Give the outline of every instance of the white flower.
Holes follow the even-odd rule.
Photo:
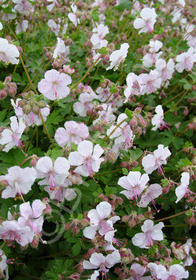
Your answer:
[[[111,62],[109,67],[106,68],[106,70],[110,70],[110,69],[114,68],[114,71],[118,69],[119,65],[126,57],[128,52],[129,44],[127,43],[123,43],[120,48],[120,50],[117,50],[113,52],[112,53],[110,56],[110,62]]]
[[[69,161],[70,165],[77,166],[78,166],[74,171],[74,172],[86,177],[90,175],[91,176],[92,176],[94,172],[98,172],[101,164],[104,160],[104,159],[100,157],[103,153],[104,151],[99,144],[95,145],[94,149],[93,147],[93,143],[91,141],[85,140],[81,142],[80,142],[78,146],[78,151],[72,152],[70,153],[69,157]]]
[[[153,241],[155,240],[159,241],[163,240],[163,233],[161,229],[164,227],[163,221],[154,226],[154,224],[152,220],[146,220],[141,228],[143,232],[144,233],[139,233],[135,235],[132,239],[133,244],[138,247],[147,249],[153,245]]]
[[[69,56],[70,51],[69,46],[65,46],[64,41],[58,37],[57,38],[57,43],[53,54],[53,58],[61,57],[66,58],[67,56],[68,54]]]
[[[161,127],[162,125],[165,126],[165,122],[163,121],[164,115],[162,107],[162,105],[158,105],[155,109],[156,114],[153,117],[151,121],[152,121],[152,125],[155,126],[151,129],[154,131]]]
[[[76,14],[77,10],[77,6],[73,4],[71,4],[71,8],[73,12],[74,13],[70,13],[69,12],[68,17],[72,23],[76,26],[80,23],[80,21]]]
[[[36,172],[34,168],[31,168],[27,167],[23,169],[18,166],[13,166],[8,169],[8,173],[9,174],[0,176],[0,181],[4,181],[8,184],[2,192],[2,198],[6,199],[10,197],[15,197],[18,193],[21,197],[21,194],[26,194],[31,190],[31,186],[32,186],[36,178]]]
[[[134,197],[137,201],[138,198],[146,187],[147,187],[146,185],[149,180],[149,176],[146,174],[141,175],[141,173],[137,171],[130,171],[128,175],[126,176],[121,177],[118,182],[119,185],[125,189],[127,190],[119,192],[123,194],[129,199],[133,199]]]
[[[183,172],[181,176],[181,183],[175,190],[175,191],[177,198],[176,203],[178,203],[185,195],[187,193],[190,180],[190,174],[187,172]]]
[[[87,215],[90,220],[90,226],[86,227],[83,232],[84,236],[89,239],[93,239],[94,238],[97,231],[102,236],[111,231],[113,231],[113,225],[116,221],[120,220],[120,217],[116,216],[110,217],[112,218],[106,219],[109,215],[110,216],[112,209],[111,204],[105,201],[104,202],[100,202],[96,207],[96,209],[93,209],[88,212],[88,215]]]
[[[18,64],[19,62],[19,58],[18,60],[19,54],[19,52],[16,46],[12,44],[9,43],[7,39],[1,38],[0,39],[0,61],[2,61],[7,64],[7,63]]]
[[[20,139],[25,128],[26,127],[24,121],[21,119],[19,119],[19,124],[15,115],[14,117],[10,117],[10,122],[11,120],[10,126],[10,130],[9,128],[4,129],[2,133],[0,135],[0,143],[1,145],[5,145],[3,149],[2,150],[6,152],[7,152],[15,146],[17,146],[20,148],[22,145]]]
[[[167,164],[167,159],[171,154],[171,153],[168,148],[169,147],[164,147],[164,145],[160,144],[159,146],[158,144],[158,149],[153,152],[155,153],[145,156],[142,160],[142,166],[143,166],[146,173],[151,174],[154,170],[159,169],[161,172],[161,165],[163,164]]]
[[[196,62],[196,53],[194,48],[192,46],[188,51],[176,56],[176,62],[178,62],[176,66],[176,70],[181,73],[184,71],[182,70],[191,71],[193,67],[195,62]]]
[[[25,32],[27,30],[28,26],[28,20],[23,20],[20,24],[19,21],[16,25],[16,34],[20,33],[21,32]]]
[[[157,16],[154,8],[144,8],[141,12],[140,14],[141,18],[137,18],[134,22],[134,26],[136,29],[140,29],[139,32],[140,33],[152,32],[153,30],[154,25],[156,21]]]

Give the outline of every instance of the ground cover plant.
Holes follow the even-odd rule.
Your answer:
[[[55,0],[0,0],[0,185],[1,189],[0,228],[0,279],[52,279],[92,279],[151,279],[166,280],[195,279],[195,236],[196,153],[195,142],[196,119],[195,115],[196,93],[196,2],[189,0],[129,1],[101,0],[77,1]]]

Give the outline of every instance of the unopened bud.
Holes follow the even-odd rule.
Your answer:
[[[38,106],[37,105],[33,105],[32,112],[36,114],[39,114],[40,110]]]
[[[25,104],[22,108],[24,114],[29,114],[31,111],[31,106],[29,104]]]
[[[0,91],[0,100],[4,99],[7,95],[7,94],[6,90],[2,89]]]
[[[40,109],[46,107],[46,103],[42,100],[38,102],[37,105]]]

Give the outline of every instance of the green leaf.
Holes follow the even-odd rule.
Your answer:
[[[75,243],[77,244],[73,245],[72,250],[73,255],[75,256],[79,255],[79,254],[81,250],[81,245],[79,243]]]
[[[126,168],[122,168],[122,172],[124,176],[125,174],[127,176],[129,173],[127,169]]]
[[[5,87],[4,82],[3,84],[0,80],[0,89],[4,89]]]
[[[123,9],[130,10],[132,6],[132,4],[130,0],[121,0],[119,5],[114,8],[120,11],[121,11],[125,10]]]

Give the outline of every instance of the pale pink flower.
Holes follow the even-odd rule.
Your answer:
[[[133,132],[131,128],[127,122],[125,120],[127,119],[127,115],[125,113],[121,113],[118,117],[116,125],[112,125],[107,131],[107,136],[112,139],[115,138],[115,145],[121,147],[121,149],[123,148],[128,149],[133,145],[133,141],[134,137]]]
[[[36,114],[31,111],[29,114],[24,114],[23,110],[22,109],[19,104],[20,104],[20,100],[23,100],[19,98],[17,98],[15,102],[13,101],[15,100],[11,99],[11,103],[14,109],[15,113],[19,120],[22,119],[25,123],[28,126],[32,126],[36,125],[38,126],[42,124],[42,120],[40,116],[40,114]],[[44,120],[45,121],[50,112],[50,108],[47,104],[46,107],[40,109],[40,111]]]
[[[34,233],[39,237],[42,230],[42,228],[44,220],[43,215],[43,211],[46,207],[46,206],[41,200],[37,199],[32,202],[32,206],[30,206],[30,202],[27,202],[23,203],[19,206],[20,212],[20,216],[18,220],[19,225],[24,227],[26,226],[30,227],[30,231],[31,229],[33,236],[34,234]]]
[[[41,181],[39,181],[38,185],[46,185],[52,188],[57,188],[55,187],[59,184],[63,184],[66,177],[68,176],[69,172],[70,165],[68,161],[68,160],[63,157],[59,157],[53,162],[51,158],[47,156],[44,156],[38,160],[36,166],[37,174],[37,178],[46,178]]]
[[[96,90],[97,95],[98,94],[96,98],[97,99],[102,102],[105,102],[106,100],[111,101],[112,97],[113,99],[113,94],[111,94],[110,89],[109,87],[104,88],[100,87],[99,86]]]
[[[10,221],[3,221],[1,225],[0,226],[0,238],[4,240],[13,241],[15,240],[17,243],[24,247],[25,246],[33,241],[33,234],[29,226],[23,226],[18,223],[18,221],[12,220]]]
[[[7,185],[1,194],[2,198],[6,199],[10,197],[14,198],[17,194],[21,195],[22,194],[26,194],[31,190],[31,186],[32,186],[36,178],[36,172],[34,168],[28,168],[30,167],[22,168],[18,167],[20,166],[13,166],[8,169],[8,173],[9,174],[0,176],[0,181],[4,181],[8,184]]]
[[[74,103],[73,108],[74,112],[78,114],[83,117],[85,117],[87,116],[87,112],[92,110],[94,106],[92,102],[97,97],[95,93],[93,91],[89,93],[87,92],[82,92],[79,97],[79,101]]]
[[[188,51],[176,56],[176,60],[177,64],[175,67],[178,72],[182,73],[184,71],[182,70],[191,71],[193,67],[195,62],[196,62],[196,52],[194,48],[192,46]]]
[[[0,135],[0,143],[1,145],[5,145],[3,149],[1,150],[7,152],[15,146],[19,146],[17,147],[21,148],[22,144],[20,140],[20,139],[25,128],[26,127],[24,121],[21,119],[19,119],[19,124],[16,117],[14,116],[9,118],[11,122],[10,124],[10,128],[5,128]]]
[[[157,15],[154,8],[143,8],[140,14],[140,18],[135,19],[134,24],[134,28],[139,29],[140,29],[139,32],[140,33],[152,32],[154,27],[154,25],[156,21]]]
[[[162,79],[162,80],[164,83],[171,79],[175,69],[174,70],[175,66],[173,59],[170,58],[168,62],[166,63],[167,62],[163,59],[158,59],[155,64],[156,69],[159,73],[159,74]]]
[[[141,280],[146,278],[144,277],[140,277],[146,272],[146,268],[143,266],[137,263],[136,263],[132,264],[132,265],[130,269],[131,274],[134,275],[128,280]]]
[[[47,2],[53,2],[47,6],[47,10],[51,12],[52,10],[55,6],[56,3],[57,7],[60,7],[60,5],[57,0],[47,0]]]
[[[21,23],[17,22],[16,27],[16,34],[20,33],[21,32],[25,32],[27,30],[28,26],[28,20],[23,20]]]
[[[99,269],[99,272],[107,278],[107,273],[109,270],[109,268],[113,267],[116,263],[120,263],[121,259],[120,253],[116,250],[114,252],[110,254],[105,257],[103,254],[99,253],[93,253],[90,258],[89,261],[84,260],[83,263],[84,270],[85,269]]]
[[[112,53],[110,56],[110,66],[106,68],[106,70],[110,70],[110,69],[114,68],[114,70],[115,72],[118,68],[120,64],[126,57],[128,52],[129,45],[128,43],[124,43],[122,44],[121,45],[120,50],[117,50],[113,52]]]
[[[69,46],[65,46],[65,44],[63,40],[58,37],[57,38],[57,43],[53,54],[53,58],[57,59],[55,58],[59,57],[60,59],[63,58],[61,59],[66,59],[69,54],[70,54],[70,50]]]
[[[47,191],[50,197],[50,199],[58,200],[58,202],[62,202],[65,199],[69,201],[73,200],[76,196],[76,194],[74,190],[68,187],[72,185],[71,181],[69,179],[65,179],[64,182],[53,187],[47,186],[43,189],[46,191]]]
[[[104,152],[104,151],[99,144],[95,145],[95,147],[93,147],[93,143],[91,141],[85,140],[81,142],[80,142],[78,146],[78,151],[72,152],[70,153],[69,157],[69,161],[70,165],[74,166],[78,166],[74,171],[74,172],[86,177],[89,176],[93,176],[94,172],[98,172],[101,164],[104,160],[101,156]]]
[[[71,84],[71,77],[68,75],[64,73],[61,73],[54,69],[46,71],[44,75],[45,79],[42,79],[38,84],[38,90],[47,98],[51,100],[60,99],[65,98],[70,93],[70,89],[67,85]]]
[[[134,96],[134,95],[138,96],[142,94],[141,90],[141,86],[139,77],[133,73],[129,73],[126,79],[127,84],[127,88],[125,89],[124,94],[126,98],[124,102],[128,102],[129,98]]]
[[[185,195],[189,191],[188,188],[190,181],[190,174],[187,172],[183,172],[181,175],[181,183],[175,190],[175,191],[177,198],[176,203],[178,203]]]
[[[143,60],[143,65],[146,67],[150,67],[154,65],[158,59],[159,57],[162,53],[162,52],[157,53],[160,48],[162,47],[163,43],[161,41],[157,40],[150,40],[149,47],[150,47],[149,49],[149,53],[148,53],[144,56],[142,60]]]
[[[163,164],[167,164],[167,159],[171,154],[170,149],[169,151],[168,147],[164,147],[164,145],[160,144],[159,146],[158,144],[158,149],[153,152],[153,153],[146,156],[142,159],[142,166],[143,166],[146,173],[151,174],[154,170],[159,169],[157,170],[161,171],[161,165]]]
[[[80,23],[80,21],[76,14],[77,10],[77,6],[73,4],[71,4],[71,8],[73,12],[72,13],[68,13],[68,17],[72,23],[76,26]]]
[[[7,64],[10,63],[14,64],[18,64],[19,62],[19,58],[18,60],[19,54],[19,52],[16,46],[12,44],[9,43],[7,39],[1,38],[0,39],[0,61],[2,61]]]
[[[125,189],[127,190],[119,192],[121,193],[127,197],[129,199],[134,199],[138,200],[138,196],[140,196],[143,191],[147,186],[146,184],[147,184],[149,180],[149,176],[146,174],[140,175],[142,174],[138,171],[130,171],[128,175],[126,176],[121,177],[118,181],[118,184]]]
[[[170,266],[169,270],[166,269],[163,265],[159,265],[158,268],[157,274],[157,278],[163,280],[175,280],[188,279],[189,275],[189,272],[184,269],[180,264],[175,264]]]
[[[159,75],[159,72],[156,70],[151,70],[149,74],[143,73],[145,74],[140,74],[139,77],[140,84],[142,87],[142,94],[148,94],[156,92],[158,88],[159,89],[161,87],[162,79]]]
[[[99,117],[93,121],[93,125],[97,124],[102,125],[104,125],[114,122],[116,118],[114,114],[113,115],[113,110],[111,105],[103,104],[99,107],[102,107],[102,110],[98,112]]]
[[[29,1],[23,0],[11,0],[16,4],[14,8],[15,10],[16,11],[27,16],[29,16],[34,10],[33,6],[32,5]]]
[[[159,128],[166,127],[166,123],[163,121],[164,115],[163,108],[162,110],[162,105],[158,105],[155,109],[156,114],[153,117],[151,121],[152,121],[152,125],[155,126],[151,129],[154,131],[158,129]]]
[[[98,230],[98,233],[102,236],[103,236],[108,232],[114,230],[113,225],[116,221],[120,220],[120,217],[116,216],[110,217],[112,218],[107,219],[111,214],[112,209],[111,204],[105,201],[98,204],[95,209],[90,210],[87,215],[90,220],[90,226],[86,227],[83,232],[84,236],[89,239],[93,239],[94,237]]]
[[[90,40],[92,44],[93,44],[92,49],[97,50],[95,49],[100,49],[107,46],[108,42],[108,41],[103,39],[109,32],[109,30],[107,26],[104,26],[104,24],[100,24],[95,28],[93,28],[93,35],[92,35]]]
[[[4,251],[0,249],[0,273],[1,277],[3,275],[5,278],[3,279],[8,280],[9,278],[8,271],[7,258],[4,252],[2,252]],[[3,271],[5,271],[5,276],[4,276]]]
[[[132,241],[133,245],[138,246],[138,247],[147,249],[153,245],[153,241],[155,240],[158,241],[162,241],[163,239],[163,235],[162,228],[164,227],[164,223],[162,222],[161,222],[154,226],[154,224],[152,220],[146,220],[141,228],[143,232],[144,233],[139,233],[135,235],[132,239]]]
[[[158,197],[162,194],[162,187],[158,184],[151,184],[147,190],[142,196],[140,201],[138,205],[140,207],[147,207],[150,202],[152,202],[152,203],[156,210],[156,207],[154,199]]]
[[[53,19],[49,19],[47,25],[48,23],[48,25],[53,32],[54,32],[57,37],[60,30],[60,24],[55,22]]]
[[[75,143],[77,145],[89,136],[89,131],[87,126],[83,123],[78,123],[74,121],[68,121],[64,123],[64,128],[61,127],[56,130],[55,135],[54,137],[57,142],[59,146],[63,147],[66,145],[68,146],[66,147],[71,147],[71,143]]]
[[[185,253],[186,253],[186,256],[183,260],[183,266],[191,266],[193,263],[193,259],[190,255],[190,251],[192,246],[192,239],[188,239],[186,243],[183,245]]]

